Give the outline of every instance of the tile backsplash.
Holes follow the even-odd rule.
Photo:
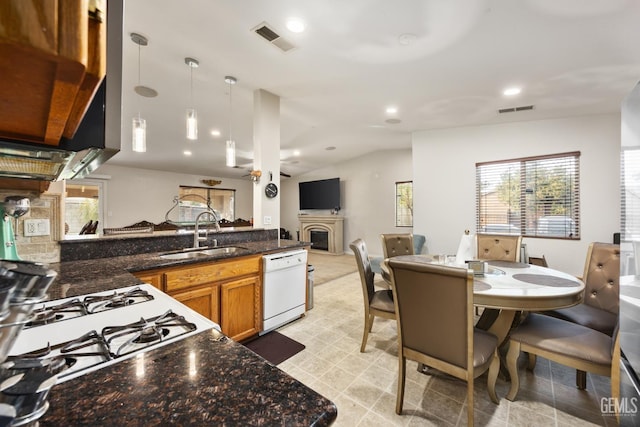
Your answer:
[[[61,195],[57,194],[30,192],[0,189],[0,200],[4,201],[4,198],[8,196],[22,196],[30,198],[30,208],[28,212],[17,219],[17,227],[14,219],[10,218],[16,234],[16,238],[17,252],[20,258],[27,261],[34,261],[46,263],[60,262],[60,247],[58,242],[61,238],[60,222],[61,208]],[[49,219],[49,235],[34,236],[26,237],[24,232],[25,220],[32,219]]]

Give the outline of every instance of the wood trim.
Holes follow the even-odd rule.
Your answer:
[[[49,189],[50,183],[49,181],[34,180],[30,180],[11,178],[0,178],[0,188],[14,190],[34,191],[39,193],[43,193]]]

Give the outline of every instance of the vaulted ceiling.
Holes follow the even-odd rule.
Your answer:
[[[292,176],[378,150],[411,147],[411,133],[418,130],[618,112],[621,100],[640,79],[640,2],[631,0],[404,0],[398,3],[386,0],[241,0],[127,0],[125,6],[123,45],[123,149],[109,163],[143,168],[218,177],[242,177],[252,165],[253,92],[261,88],[281,97],[281,170]],[[134,153],[131,149],[131,118],[138,113],[147,120],[147,153]],[[190,142],[185,136],[185,110],[193,104],[199,113],[199,140]],[[224,144],[230,129],[238,147],[238,169],[227,168],[224,163]],[[280,36],[277,44],[294,46],[286,52],[252,31],[265,23]],[[290,33],[285,24],[289,17],[299,17],[307,26],[303,33]],[[133,88],[139,84],[156,89],[158,97],[149,98],[138,95]],[[132,32],[143,34],[150,42],[141,48],[129,39]],[[236,77],[230,106],[229,89],[223,78],[229,75]],[[199,60],[199,67],[191,71],[185,63],[186,56]],[[504,96],[504,88],[521,87],[520,95]],[[498,110],[525,106],[534,108],[500,114]],[[396,113],[385,112],[391,106],[398,108]],[[218,130],[221,136],[212,136],[211,130]],[[193,80],[193,102],[191,96],[191,75]]]

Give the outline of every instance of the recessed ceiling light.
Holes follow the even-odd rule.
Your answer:
[[[290,31],[296,33],[300,33],[304,31],[305,29],[305,24],[301,19],[297,18],[289,18],[287,21],[286,26]]]
[[[183,154],[186,156],[191,156],[192,154],[192,152],[188,150],[184,150],[186,151],[183,151]]]
[[[521,93],[521,88],[517,87],[512,87],[508,88],[503,91],[503,95],[508,96],[513,96],[517,95]]]
[[[337,148],[334,146],[329,146],[328,148],[327,146],[325,150],[330,151],[334,150]]]
[[[215,137],[219,137],[221,134],[220,130],[215,129],[211,131],[211,135]]]
[[[389,114],[396,114],[398,112],[398,108],[394,106],[390,106],[386,108],[386,113]]]
[[[293,154],[294,156],[298,156],[300,155],[300,151],[298,150],[294,150]]]

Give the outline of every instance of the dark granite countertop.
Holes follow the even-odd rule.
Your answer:
[[[143,353],[143,357],[135,357],[55,386],[49,396],[50,408],[40,421],[40,426],[80,425],[103,426],[161,426],[171,424],[189,426],[328,426],[337,418],[337,408],[333,403],[283,372],[243,346],[231,340],[218,342],[212,332],[208,331],[160,348]]]
[[[130,272],[135,272],[181,265],[222,260],[243,256],[289,250],[309,246],[311,243],[288,240],[277,240],[251,241],[220,246],[235,246],[244,248],[233,254],[205,255],[201,256],[196,259],[170,260],[161,258],[160,255],[169,251],[153,252],[133,255],[115,256],[107,258],[99,258],[86,260],[68,261],[48,265],[59,274],[47,293],[50,300],[81,295],[135,285],[141,282]]]
[[[76,425],[125,425],[129,426],[192,425],[250,426],[255,425],[301,426],[328,426],[337,418],[337,408],[333,403],[241,345],[229,339],[217,341],[218,334],[210,330],[200,333],[54,386],[49,395],[50,408],[39,421],[41,426]],[[49,266],[59,274],[49,291],[49,300],[132,286],[140,282],[131,272],[202,262],[213,262],[241,256],[281,251],[308,246],[310,243],[287,240],[267,240],[235,243],[245,249],[236,253],[182,260],[167,260],[159,257],[161,252],[62,262]]]

